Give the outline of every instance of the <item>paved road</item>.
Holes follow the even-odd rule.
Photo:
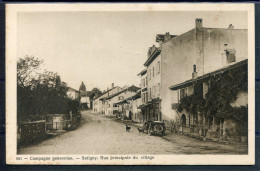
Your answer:
[[[131,132],[125,132],[125,124],[100,115],[101,114],[94,114],[89,111],[82,112],[83,121],[80,127],[75,130],[67,132],[58,136],[28,147],[23,147],[18,150],[18,154],[134,154],[196,154],[209,153],[213,154],[220,153],[243,153],[247,152],[245,149],[237,148],[234,146],[223,145],[211,142],[203,142],[186,136],[175,134],[163,138],[156,136],[152,136],[142,133],[139,134],[136,128],[132,126]],[[239,149],[239,151],[235,150]]]

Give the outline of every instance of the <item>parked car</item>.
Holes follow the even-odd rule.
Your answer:
[[[146,121],[148,122],[144,122],[143,127],[141,129],[144,133],[145,131],[149,134],[147,135],[160,135],[164,136],[165,135],[166,127],[164,122],[158,121]]]

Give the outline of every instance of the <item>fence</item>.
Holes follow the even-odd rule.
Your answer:
[[[46,126],[46,130],[64,130],[68,129],[71,125],[71,120],[63,120],[65,121],[53,122],[49,122],[45,124]]]
[[[79,123],[80,119],[81,119],[79,115],[72,115],[72,113],[69,120],[62,120],[66,118],[64,117],[62,117],[63,119],[56,121],[53,122],[52,117],[52,119],[44,120],[35,121],[31,122],[23,121],[19,122],[17,129],[17,137],[18,145],[25,145],[30,144],[34,142],[39,139],[45,138],[49,132],[49,131],[54,130],[68,130],[76,128],[76,127]]]

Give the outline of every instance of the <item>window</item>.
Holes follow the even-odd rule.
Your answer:
[[[203,83],[196,83],[198,84],[194,84],[194,94],[199,96],[202,97],[203,97]]]
[[[181,90],[180,88],[180,99],[181,99],[187,96],[187,89],[186,88],[182,88]]]
[[[154,76],[154,66],[153,68],[153,78]]]
[[[231,63],[236,61],[236,57],[235,53],[236,53],[235,49],[227,49],[226,52],[226,58],[227,64]]]
[[[146,85],[144,86],[147,86],[147,77],[145,77],[145,81]]]
[[[204,82],[203,85],[203,98],[206,99],[206,93],[208,92],[209,88],[209,82]]]
[[[191,86],[187,87],[187,96],[189,96],[193,94],[194,94],[194,88],[192,84]]]
[[[149,71],[149,78],[151,81],[151,68]]]
[[[158,69],[157,73],[159,74],[160,72],[160,62],[159,60],[157,65],[159,66],[157,67]]]
[[[151,100],[151,88],[149,88],[149,97]]]
[[[158,98],[160,95],[160,83],[158,83]]]
[[[153,86],[153,97],[155,97],[155,88],[157,87]]]

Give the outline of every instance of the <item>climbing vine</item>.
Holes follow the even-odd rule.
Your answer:
[[[185,109],[189,112],[193,113],[197,113],[199,112],[204,114],[209,117],[210,116],[214,116],[220,119],[231,119],[235,120],[239,122],[247,122],[247,113],[248,107],[246,106],[236,107],[232,107],[231,104],[233,102],[237,99],[237,95],[239,91],[247,91],[248,87],[247,74],[247,66],[243,66],[238,68],[210,77],[208,81],[209,83],[209,87],[208,91],[205,96],[206,96],[206,100],[202,97],[202,92],[196,92],[195,90],[199,83],[194,84],[194,94],[186,97],[182,98],[178,107],[177,106],[178,113]]]

